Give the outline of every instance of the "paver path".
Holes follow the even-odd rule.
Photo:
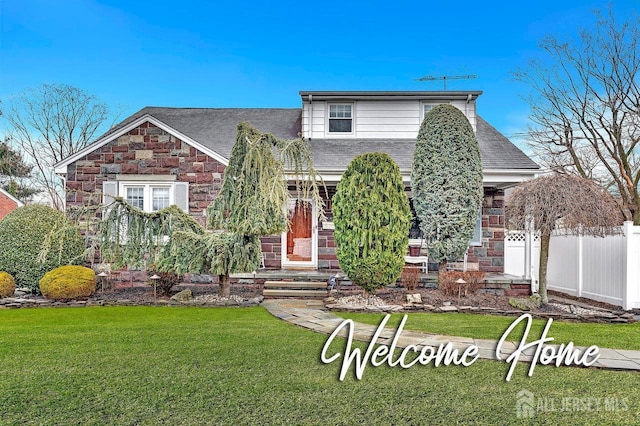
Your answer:
[[[290,323],[324,334],[330,334],[345,320],[330,312],[322,310],[322,302],[299,300],[282,300],[275,299],[263,301],[262,305],[273,315]],[[471,345],[475,345],[479,350],[479,358],[497,360],[496,351],[497,341],[431,334],[414,331],[403,330],[396,347],[403,348],[409,345],[437,347],[441,344],[451,342],[453,347],[462,351]],[[600,348],[599,352],[600,357],[593,367],[607,369],[640,371],[640,351]],[[374,325],[355,323],[353,338],[360,341],[369,342],[378,327]],[[396,333],[396,329],[386,328],[379,338],[380,343],[390,344]],[[514,342],[505,342],[501,351],[503,361],[518,347]],[[531,363],[534,347],[524,351],[518,360]],[[583,352],[586,347],[576,347]]]

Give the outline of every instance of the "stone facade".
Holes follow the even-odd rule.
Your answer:
[[[203,212],[219,192],[225,168],[223,164],[149,122],[147,122],[90,153],[68,166],[66,185],[67,193],[67,207],[71,208],[83,205],[100,203],[103,182],[116,180],[117,176],[124,177],[128,175],[176,175],[176,182],[189,182],[189,213],[204,226],[205,219]],[[504,263],[504,192],[500,190],[485,189],[482,223],[483,229],[483,243],[481,247],[470,247],[467,262],[485,272],[502,273]],[[333,229],[324,229],[322,223],[318,223],[318,269],[339,270],[336,252]],[[282,243],[280,234],[261,238],[265,267],[269,269],[281,269],[281,255]],[[15,203],[11,207],[0,194],[0,218],[3,217],[3,208],[15,208]],[[325,202],[328,222],[332,221],[330,196]],[[136,280],[133,276],[122,278]]]
[[[12,211],[20,206],[14,200],[7,196],[2,192],[0,192],[0,220],[1,220]]]
[[[468,262],[471,264],[477,264],[479,270],[492,273],[502,273],[504,270],[504,227],[505,223],[504,212],[505,195],[503,190],[485,188],[485,193],[483,203],[482,226],[482,246],[470,247],[468,254]]]
[[[225,166],[218,161],[150,123],[146,122],[126,134],[88,154],[84,157],[69,165],[66,184],[67,194],[67,206],[71,207],[101,202],[102,183],[109,180],[116,180],[116,176],[139,175],[176,175],[176,182],[189,182],[189,213],[203,225],[205,220],[203,212],[220,190]]]
[[[482,232],[482,246],[469,248],[468,257],[469,268],[491,273],[503,273],[504,266],[504,191],[486,188],[483,203]],[[323,224],[318,222],[318,269],[338,270],[339,266],[336,255],[336,249],[333,230],[323,229]],[[281,235],[262,237],[262,249],[265,259],[265,268],[270,269],[279,269],[281,265]],[[332,221],[331,200],[325,200],[326,207],[325,211],[328,221]],[[431,269],[437,268],[437,265],[431,265]]]

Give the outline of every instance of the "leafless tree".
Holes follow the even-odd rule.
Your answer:
[[[531,107],[528,139],[539,161],[558,173],[573,174],[594,180],[620,199],[619,206],[626,218],[640,226],[640,195],[638,189],[640,178],[640,164],[638,156],[638,144],[640,140],[640,19],[634,15],[622,22],[617,21],[611,9],[606,15],[596,12],[597,24],[593,30],[583,30],[575,40],[561,41],[552,37],[545,38],[540,45],[546,56],[543,60],[531,60],[527,68],[515,71],[515,79],[528,85],[531,91],[525,98]]]
[[[559,229],[573,233],[600,236],[616,233],[616,226],[621,225],[623,219],[617,203],[609,193],[592,180],[576,176],[555,174],[540,177],[520,184],[509,194],[505,208],[505,212],[508,226],[513,229],[533,229],[541,233],[541,241],[539,271],[539,292],[543,303],[547,303],[547,268],[550,237],[554,230]]]
[[[10,144],[22,154],[25,159],[33,165],[33,179],[51,201],[53,207],[63,210],[65,196],[62,182],[53,172],[53,165],[82,149],[94,140],[105,128],[109,113],[109,108],[95,97],[78,88],[62,84],[45,84],[27,91],[10,99],[2,112],[9,125],[8,135]]]

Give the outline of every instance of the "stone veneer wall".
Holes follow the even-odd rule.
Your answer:
[[[468,254],[468,262],[478,264],[479,270],[492,273],[503,273],[504,269],[504,208],[505,198],[504,191],[490,188],[485,188],[485,193],[483,203],[482,228],[482,246],[470,247]]]
[[[502,273],[504,269],[504,190],[485,188],[485,194],[483,202],[483,212],[482,225],[483,229],[482,246],[470,247],[468,254],[468,259],[471,269],[475,268],[490,273]],[[318,269],[325,269],[338,270],[339,266],[336,256],[336,251],[333,230],[324,229],[319,221],[318,226]],[[265,268],[270,269],[279,269],[281,265],[281,235],[260,238],[265,259]],[[331,210],[331,199],[325,200],[326,206],[326,214],[329,222],[333,220]]]
[[[203,225],[205,220],[203,212],[220,190],[225,166],[214,159],[150,123],[147,122],[87,155],[69,166],[66,183],[68,208],[85,204],[101,203],[102,183],[108,180],[116,180],[116,175],[176,175],[176,181],[189,182],[189,213]]]

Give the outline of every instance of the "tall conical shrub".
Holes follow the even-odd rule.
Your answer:
[[[482,165],[477,141],[472,127],[465,115],[457,108],[447,103],[435,107],[426,114],[419,131],[414,155],[411,182],[413,202],[428,249],[429,257],[440,264],[441,270],[447,261],[461,258],[466,250],[472,237],[483,194],[482,177]]]
[[[338,261],[342,269],[354,283],[369,292],[386,285],[396,282],[404,265],[404,255],[407,249],[411,214],[400,171],[389,155],[382,153],[367,153],[357,157],[350,163],[337,187],[337,191],[333,199],[333,210]]]

